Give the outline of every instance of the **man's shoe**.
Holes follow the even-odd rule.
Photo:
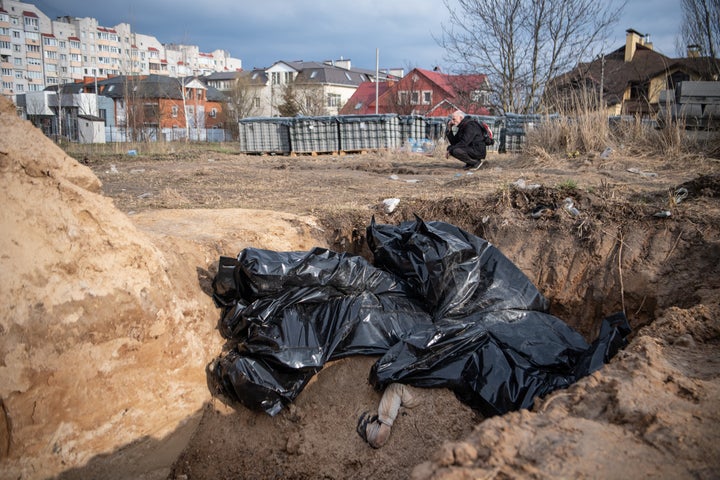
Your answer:
[[[481,160],[474,164],[467,164],[464,168],[464,170],[474,171],[477,170],[483,165],[484,161],[482,160]]]

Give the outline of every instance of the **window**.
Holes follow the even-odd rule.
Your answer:
[[[80,49],[80,43],[79,41],[71,40],[70,43],[70,48],[75,49]]]
[[[26,45],[26,49],[28,53],[40,53],[41,49],[39,45]]]
[[[432,91],[424,91],[422,92],[423,96],[423,104],[427,105],[431,104],[432,100]]]
[[[18,44],[13,44],[13,51],[17,53],[21,53],[22,51],[22,45]],[[8,44],[9,46],[9,43]]]
[[[10,90],[14,87],[13,86],[12,82],[3,81],[2,84],[3,89],[7,89]]]
[[[398,96],[399,94],[399,98],[398,98],[400,106],[401,105],[407,105],[408,103],[408,92],[406,91],[399,91]]]
[[[413,91],[411,93],[411,104],[416,105],[420,103],[419,99],[420,93],[421,92]]]
[[[177,105],[173,105],[171,110],[172,110],[171,114],[173,118],[176,118],[178,116],[179,108]]]
[[[39,42],[40,38],[40,36],[38,32],[26,32],[25,37],[27,40]]]
[[[3,67],[1,70],[1,75],[3,76],[7,76],[12,75],[12,69]]]
[[[254,107],[259,108],[260,106],[260,98],[258,97],[254,97],[253,102],[254,103]]]
[[[53,51],[47,51],[47,49],[44,53],[45,58],[48,59],[57,59],[58,57],[58,56],[57,52]]]
[[[58,44],[57,39],[52,37],[43,37],[43,44],[46,46],[57,46]]]
[[[34,17],[29,17],[25,16],[24,18],[24,22],[26,30],[35,31],[37,31],[39,27],[38,26],[38,18]]]
[[[12,37],[16,39],[20,39],[21,38],[21,34],[20,31],[16,30],[12,30]]]
[[[13,60],[14,65],[18,66],[22,66],[23,65],[22,58],[16,57]]]
[[[6,27],[0,27],[0,35],[9,36],[10,34],[10,29]]]
[[[11,46],[10,42],[6,41],[0,41],[0,49],[10,49],[11,47]]]
[[[210,112],[209,111],[209,116],[212,118],[216,118],[217,114],[217,110],[216,108],[212,108]]]
[[[336,107],[340,106],[341,100],[341,96],[342,95],[338,94],[329,93],[327,96],[327,105],[330,107]]]
[[[273,85],[278,85],[281,83],[281,79],[280,72],[272,72],[271,75],[271,80]]]

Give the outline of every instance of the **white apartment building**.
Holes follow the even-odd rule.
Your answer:
[[[62,17],[52,20],[35,5],[12,0],[0,0],[0,94],[10,97],[14,100],[17,94],[43,90],[48,86],[78,81],[88,77],[103,78],[114,75],[157,74],[172,76],[204,75],[217,71],[233,71],[241,69],[241,60],[231,57],[227,51],[217,50],[210,53],[200,52],[198,46],[162,44],[156,37],[133,32],[129,24],[123,23],[110,27],[100,26],[95,18]]]

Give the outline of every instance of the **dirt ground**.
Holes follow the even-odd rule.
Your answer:
[[[484,422],[445,391],[426,391],[421,406],[406,412],[394,429],[391,444],[377,451],[363,447],[353,428],[360,412],[373,409],[379,397],[364,380],[372,360],[350,359],[328,366],[289,411],[273,418],[230,408],[216,401],[209,405],[192,442],[174,468],[174,478],[398,478],[502,478],[511,477],[610,478],[647,476],[669,478],[713,478],[720,464],[717,427],[719,398],[717,385],[720,271],[718,265],[719,164],[716,160],[692,158],[666,160],[619,153],[606,160],[592,154],[577,158],[534,158],[522,155],[491,155],[482,170],[468,174],[443,157],[393,152],[319,156],[254,156],[199,152],[182,157],[98,160],[90,165],[103,183],[103,191],[132,218],[157,209],[224,208],[260,209],[316,217],[330,247],[364,254],[364,228],[373,215],[382,223],[411,219],[413,215],[452,222],[492,241],[532,277],[553,302],[553,312],[593,340],[600,317],[625,308],[638,338],[610,367],[574,388],[545,400],[537,413],[523,412]],[[568,216],[561,206],[568,195],[581,212],[579,218]],[[398,210],[388,215],[382,200],[400,198]],[[692,192],[678,204],[672,199],[680,186]],[[531,216],[538,206],[550,207],[539,219]],[[673,213],[669,219],[654,216],[667,209]]]
[[[124,328],[108,314],[90,325],[91,334],[73,322],[76,338],[56,357],[35,357],[31,350],[13,349],[45,324],[37,319],[31,325],[23,318],[54,318],[47,299],[42,317],[19,307],[44,291],[29,281],[13,282],[0,293],[17,297],[2,324],[0,379],[14,386],[1,389],[4,414],[1,419],[0,478],[331,479],[606,478],[719,478],[720,456],[720,161],[704,157],[658,158],[616,147],[609,159],[592,152],[575,157],[521,154],[491,154],[482,169],[468,174],[453,160],[400,151],[298,156],[246,155],[215,146],[176,149],[163,154],[74,154],[78,162],[36,139],[29,155],[21,145],[31,141],[19,135],[0,145],[1,171],[8,182],[31,177],[4,204],[12,211],[26,209],[30,195],[58,208],[35,209],[10,225],[7,210],[1,218],[13,228],[0,267],[24,273],[39,251],[45,264],[59,277],[55,285],[98,277],[108,264],[72,268],[55,237],[69,230],[42,218],[70,210],[79,218],[93,217],[95,243],[77,237],[71,251],[78,259],[112,247],[116,254],[105,274],[135,297],[88,295],[87,288],[71,292],[84,312],[123,308]],[[420,405],[401,411],[388,444],[377,451],[363,442],[354,430],[360,413],[376,409],[380,396],[366,381],[375,358],[352,357],[326,365],[291,406],[274,417],[228,404],[211,395],[203,370],[223,349],[209,287],[220,255],[234,256],[247,246],[283,250],[306,250],[316,245],[366,256],[365,228],[373,216],[381,223],[396,223],[414,217],[451,222],[490,241],[519,266],[551,301],[551,311],[592,341],[603,317],[624,309],[633,328],[630,344],[599,372],[537,401],[534,408],[484,420],[445,390],[419,389]],[[47,359],[67,359],[74,352],[76,365],[89,361],[106,375],[87,374],[101,389],[112,388],[106,401],[129,415],[100,411],[94,421],[103,428],[79,425],[85,402],[81,393],[59,406],[41,392],[56,387],[59,368]],[[59,189],[60,167],[44,165],[44,149],[83,180],[94,194],[70,201],[48,194]],[[102,335],[105,342],[133,337],[112,351],[125,365],[116,378],[93,349]],[[36,224],[40,233],[22,262],[11,257]],[[54,397],[76,391],[79,383],[67,381]],[[155,320],[154,327],[133,327],[134,318]],[[34,436],[39,437],[35,460],[26,458]],[[562,208],[568,196],[580,213],[574,216]],[[142,263],[129,252],[142,247],[141,257],[161,260]],[[389,213],[383,200],[399,198],[398,208]],[[127,419],[140,402],[146,402],[144,410]],[[18,364],[25,376],[8,373]]]

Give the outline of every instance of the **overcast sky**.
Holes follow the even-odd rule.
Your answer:
[[[221,49],[242,60],[243,68],[267,67],[279,60],[319,61],[343,58],[350,59],[354,67],[375,69],[376,49],[379,50],[380,68],[400,68],[446,66],[442,50],[435,39],[441,35],[443,22],[447,22],[447,10],[441,0],[203,0],[124,0],[102,1],[72,0],[28,0],[53,20],[58,16],[95,17],[101,26],[111,27],[121,23],[130,23],[134,32],[154,36],[162,43],[177,43],[197,45],[203,53]],[[623,46],[628,27],[649,35],[656,50],[670,57],[678,56],[675,46],[680,27],[681,15],[679,0],[629,0],[604,53]]]

